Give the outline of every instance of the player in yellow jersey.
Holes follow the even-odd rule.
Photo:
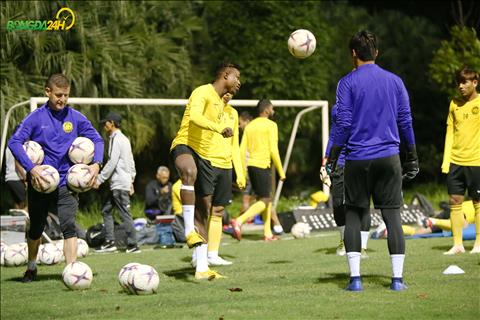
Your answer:
[[[458,88],[463,100],[451,100],[447,121],[447,129],[442,167],[442,172],[447,174],[447,185],[451,212],[450,219],[454,242],[453,248],[443,254],[451,255],[465,252],[462,239],[462,230],[464,226],[464,215],[461,208],[466,190],[472,199],[475,211],[476,239],[474,246],[470,253],[480,253],[480,97],[477,91],[479,77],[478,72],[468,68],[463,68],[457,75]]]
[[[235,94],[240,89],[240,72],[238,66],[230,63],[222,63],[217,69],[215,79],[212,83],[200,86],[193,91],[185,110],[178,133],[172,143],[171,154],[182,181],[181,190],[182,209],[185,225],[185,233],[187,244],[190,248],[195,247],[197,262],[195,279],[211,279],[220,277],[216,272],[208,268],[206,239],[207,235],[208,210],[204,198],[212,194],[214,186],[213,182],[214,172],[208,157],[216,146],[211,143],[216,135],[220,135],[224,138],[233,137],[233,129],[222,122],[222,115],[225,104],[221,98],[227,93]],[[201,199],[196,199],[196,195]]]
[[[232,219],[233,235],[237,240],[241,240],[241,226],[247,219],[265,211],[264,218],[264,240],[267,241],[279,240],[272,234],[271,227],[271,201],[272,183],[270,166],[272,161],[282,181],[286,179],[279,154],[278,147],[278,128],[276,123],[269,119],[274,113],[274,108],[272,103],[268,99],[263,99],[258,102],[257,107],[259,116],[248,124],[244,131],[240,148],[242,162],[244,162],[244,168],[247,168],[249,177],[258,200],[245,212],[236,219]]]
[[[224,138],[219,135],[215,135],[212,140],[213,147],[208,159],[213,167],[214,177],[214,188],[213,193],[209,198],[210,202],[208,207],[210,214],[209,218],[208,237],[208,263],[210,266],[229,265],[233,263],[218,256],[222,233],[222,218],[226,206],[230,204],[232,199],[232,163],[236,174],[236,183],[240,189],[245,188],[246,181],[244,172],[240,158],[238,119],[238,114],[236,110],[227,103],[233,98],[231,94],[227,93],[222,97],[225,104],[221,118],[222,123],[226,126],[233,128],[234,135],[229,138]],[[192,256],[192,265],[196,265],[196,256]]]

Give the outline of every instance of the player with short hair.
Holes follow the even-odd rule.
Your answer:
[[[370,200],[372,196],[375,207],[380,209],[388,231],[388,247],[391,257],[393,273],[390,289],[398,291],[408,288],[403,282],[403,267],[405,255],[405,241],[401,225],[400,208],[403,204],[402,191],[402,168],[399,155],[399,148],[401,140],[406,146],[407,157],[403,167],[403,178],[408,181],[414,178],[419,170],[408,94],[402,80],[394,74],[383,69],[374,63],[378,54],[377,37],[371,32],[365,30],[357,33],[350,39],[349,48],[355,69],[338,82],[336,104],[338,109],[332,146],[326,166],[328,174],[332,176],[342,148],[346,147],[346,159],[344,173],[345,199],[346,210],[345,217],[345,243],[350,271],[350,282],[345,290],[356,291],[363,290],[360,274],[361,240],[361,220],[366,208],[370,208]]]
[[[67,188],[66,175],[72,164],[69,159],[68,152],[73,141],[80,136],[86,137],[93,141],[95,146],[93,162],[89,167],[92,177],[89,184],[93,185],[97,176],[102,163],[104,143],[100,135],[94,128],[91,123],[83,114],[67,105],[70,92],[70,82],[64,74],[52,74],[45,83],[45,90],[48,100],[45,104],[25,117],[16,133],[10,139],[8,145],[14,156],[29,174],[27,194],[30,220],[30,228],[27,234],[28,254],[28,265],[22,281],[27,283],[37,279],[36,258],[49,211],[57,213],[64,239],[64,253],[66,264],[77,260],[77,236],[75,222],[75,217],[78,207],[78,196]],[[33,189],[32,184],[41,181],[41,168],[30,160],[23,148],[23,144],[29,140],[33,140],[41,145],[45,154],[43,164],[50,165],[57,169],[60,177],[58,188],[50,194],[43,194]]]
[[[346,254],[344,242],[345,218],[345,207],[343,203],[344,197],[344,177],[345,155],[345,148],[343,148],[337,162],[337,164],[335,169],[331,176],[331,196],[332,198],[334,219],[340,234],[340,242],[336,251],[337,255],[342,256]],[[361,258],[367,258],[368,256],[366,251],[369,236],[369,232],[371,225],[371,216],[368,208],[364,208],[365,212],[361,216]],[[337,117],[337,106],[335,104],[331,111],[331,122],[330,133],[325,155],[325,157],[322,162],[323,169],[329,157],[333,142],[333,133],[335,132]],[[323,182],[326,177],[322,177],[322,172],[326,172],[325,170],[321,170],[320,178]]]
[[[274,114],[274,107],[270,100],[266,99],[262,99],[257,103],[258,117],[251,121],[245,128],[240,147],[241,159],[243,163],[243,167],[248,170],[248,175],[251,181],[253,189],[257,197],[258,201],[251,205],[248,210],[235,219],[230,220],[233,228],[233,235],[237,240],[241,240],[241,225],[250,218],[265,211],[264,220],[264,241],[271,241],[279,239],[271,233],[271,201],[272,183],[270,166],[272,161],[282,181],[286,179],[283,169],[278,149],[278,128],[276,123],[270,119]]]
[[[224,138],[233,137],[233,128],[227,126],[222,121],[224,105],[222,98],[226,93],[236,94],[241,86],[239,66],[224,61],[217,69],[215,79],[212,83],[200,86],[192,92],[185,110],[178,133],[172,143],[171,154],[182,181],[181,191],[182,209],[185,225],[185,234],[187,243],[190,248],[195,247],[197,262],[195,277],[199,279],[209,279],[222,277],[217,273],[208,268],[207,255],[207,240],[208,203],[208,196],[213,195],[215,184],[215,172],[208,158],[211,154],[213,148],[218,147],[212,144],[215,135],[220,135]],[[202,199],[196,199],[196,194]]]
[[[442,172],[447,174],[447,185],[451,212],[450,217],[454,243],[453,247],[443,254],[452,255],[465,252],[462,239],[462,231],[464,224],[464,215],[462,211],[462,205],[466,190],[472,199],[475,210],[476,240],[470,253],[480,253],[480,97],[477,91],[479,76],[478,72],[466,66],[456,74],[457,87],[463,99],[453,99],[450,104],[447,120],[447,127],[442,168]]]

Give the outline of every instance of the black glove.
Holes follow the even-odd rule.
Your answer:
[[[341,152],[342,148],[341,146],[333,145],[332,146],[325,167],[327,173],[331,178],[331,176],[335,170],[337,162]]]
[[[411,145],[407,146],[407,153],[406,158],[403,164],[402,169],[403,177],[402,175],[403,180],[407,182],[413,180],[415,177],[419,172],[419,166],[417,154],[415,145]]]

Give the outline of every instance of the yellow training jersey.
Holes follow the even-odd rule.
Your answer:
[[[207,159],[212,149],[212,142],[214,135],[221,133],[225,127],[221,124],[222,120],[222,115],[225,104],[214,88],[212,84],[207,84],[196,88],[191,94],[182,119],[179,130],[171,145],[171,149],[180,144],[184,144],[190,147],[201,157]]]
[[[461,105],[454,100],[450,103],[449,112],[447,120],[447,129],[444,154],[442,166],[442,172],[448,173],[450,164],[451,163],[463,166],[480,166],[480,95],[476,98]]]
[[[237,177],[237,181],[244,181],[244,171],[240,157],[239,139],[238,120],[238,112],[230,105],[226,104],[221,115],[221,124],[224,128],[228,127],[233,129],[233,137],[225,138],[220,134],[213,135],[211,143],[212,147],[210,151],[210,155],[206,159],[210,161],[213,167],[225,169],[232,169],[232,163]]]
[[[182,204],[180,195],[181,183],[181,179],[179,179],[173,184],[172,189],[172,203],[173,213],[176,215],[182,214],[183,210],[182,208]]]
[[[282,167],[278,149],[278,129],[276,123],[265,117],[258,117],[253,120],[245,127],[240,148],[241,159],[244,164],[244,169],[248,166],[252,166],[260,168],[269,168],[272,161],[281,179],[285,178],[285,174]]]

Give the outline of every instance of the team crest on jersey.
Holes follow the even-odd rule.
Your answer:
[[[480,107],[476,106],[472,108],[472,113],[475,115],[479,113],[479,108]]]
[[[73,126],[72,122],[68,121],[63,123],[63,129],[65,133],[69,133],[72,132],[73,128]]]

